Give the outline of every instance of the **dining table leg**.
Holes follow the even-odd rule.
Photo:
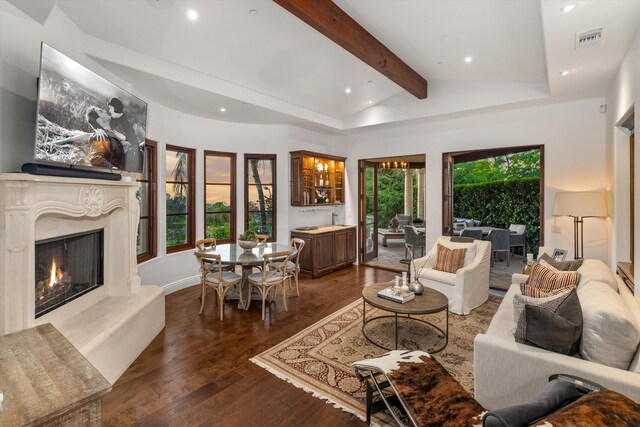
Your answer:
[[[243,298],[244,306],[238,301],[238,308],[248,310],[250,305],[251,299],[249,288],[250,288],[248,278],[249,275],[252,274],[253,268],[251,265],[242,265],[242,286],[241,284]]]

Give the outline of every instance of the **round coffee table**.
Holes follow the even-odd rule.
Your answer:
[[[392,350],[370,339],[365,330],[367,324],[375,320],[386,318],[395,318],[395,349],[398,349],[398,318],[408,321],[413,321],[422,323],[430,326],[439,332],[439,338],[445,339],[443,345],[434,350],[430,350],[429,353],[436,353],[442,351],[446,346],[448,342],[448,298],[442,293],[432,289],[425,287],[422,295],[416,295],[414,299],[405,303],[399,303],[378,297],[377,292],[394,284],[391,282],[370,285],[363,289],[363,319],[362,332],[365,338],[371,343],[385,350]],[[437,313],[444,311],[446,312],[445,325],[445,330],[425,320],[411,317],[413,315],[420,315]],[[374,316],[368,319],[366,317],[366,304],[385,311],[393,313],[393,315]]]

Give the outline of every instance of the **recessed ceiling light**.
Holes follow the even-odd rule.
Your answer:
[[[467,56],[464,58],[464,62],[467,63],[471,63],[473,59],[472,58],[471,56]]]
[[[346,94],[350,94],[351,92],[351,88],[347,87],[346,89],[345,87],[345,92]]]
[[[437,65],[441,65],[445,64],[445,61],[443,60],[437,60],[436,63]]]
[[[220,112],[226,112],[226,108],[225,107],[221,107],[220,110]]]
[[[562,9],[561,8],[562,12],[567,13],[575,9],[576,6],[573,4],[569,4],[565,6]]]
[[[187,12],[187,16],[189,20],[195,21],[198,19],[198,15],[197,11],[193,10],[194,9],[189,9]]]
[[[373,100],[369,100],[368,103],[369,104],[373,104]]]
[[[249,11],[249,15],[252,16],[257,16],[259,14],[258,10],[254,9],[252,9]]]
[[[565,76],[566,76],[571,73],[569,72],[571,71],[565,70],[561,72],[560,71],[559,75],[564,77]]]
[[[367,83],[370,85],[372,85],[374,83],[373,80],[369,80]]]

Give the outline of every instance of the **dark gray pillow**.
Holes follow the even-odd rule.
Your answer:
[[[524,314],[526,318],[526,343],[534,345],[555,352],[568,355],[574,354],[578,351],[583,327],[582,309],[575,289],[554,309],[541,306],[526,305]]]
[[[577,271],[583,263],[583,259],[572,260],[566,261],[555,261],[552,257],[545,253],[539,257],[539,260],[543,260],[558,270],[563,271]]]

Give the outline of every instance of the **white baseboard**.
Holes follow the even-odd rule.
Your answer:
[[[193,276],[182,279],[168,284],[163,286],[164,291],[167,295],[180,290],[196,285],[200,285],[200,280],[201,276],[199,274]]]

